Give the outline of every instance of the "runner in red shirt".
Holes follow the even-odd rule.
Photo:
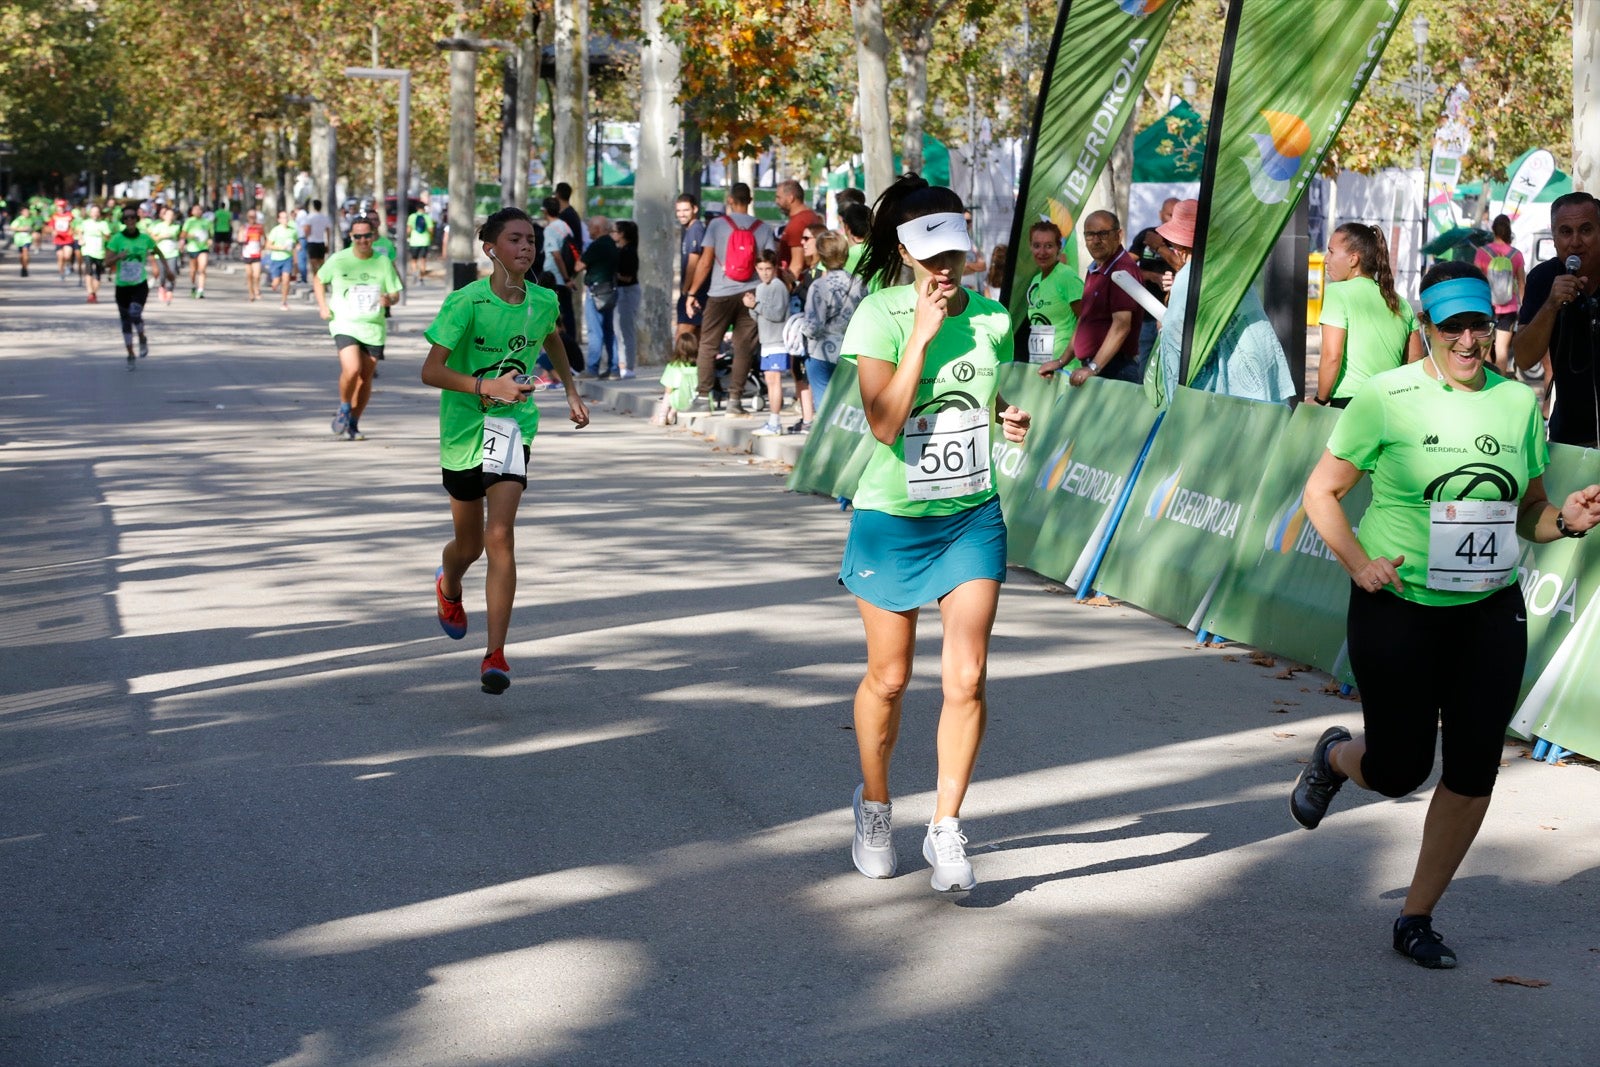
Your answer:
[[[266,233],[265,227],[260,223],[258,212],[250,209],[246,215],[246,220],[240,235],[241,256],[246,267],[247,290],[249,301],[254,302],[260,298],[261,261],[265,243]]]
[[[63,199],[56,199],[54,213],[47,219],[46,228],[52,237],[57,259],[60,281],[66,282],[68,270],[72,267],[76,248],[75,220],[68,209],[67,202]]]

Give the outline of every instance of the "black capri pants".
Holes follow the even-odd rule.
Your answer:
[[[1348,651],[1363,705],[1367,747],[1360,768],[1370,788],[1388,797],[1402,797],[1418,789],[1431,774],[1436,741],[1443,727],[1441,785],[1465,797],[1486,797],[1492,793],[1509,724],[1514,715],[1526,659],[1526,611],[1520,586],[1514,583],[1476,602],[1447,606],[1419,605],[1384,589],[1372,594],[1352,585],[1348,614]]]

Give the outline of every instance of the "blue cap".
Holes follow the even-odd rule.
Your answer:
[[[1421,293],[1423,308],[1430,322],[1437,324],[1463,313],[1476,313],[1488,318],[1495,316],[1488,283],[1481,278],[1457,277],[1433,285]]]

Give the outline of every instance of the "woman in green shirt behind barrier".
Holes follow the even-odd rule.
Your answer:
[[[1344,409],[1369,377],[1423,357],[1423,346],[1413,309],[1396,293],[1386,242],[1380,229],[1360,223],[1340,225],[1330,240],[1325,269],[1329,280],[1320,313],[1321,349],[1317,388],[1311,402]]]
[[[1031,416],[999,398],[998,371],[1013,358],[1010,316],[1000,304],[961,286],[970,241],[958,195],[907,174],[882,194],[873,210],[870,238],[858,273],[884,286],[861,301],[846,330],[840,357],[857,361],[862,405],[877,444],[861,477],[839,579],[856,596],[866,635],[868,666],[855,698],[855,726],[863,781],[852,800],[856,825],[851,858],[866,877],[891,878],[898,867],[890,826],[889,766],[911,670],[919,609],[937,600],[944,626],[943,703],[939,722],[936,807],[922,846],[937,891],[968,890],[976,884],[959,824],[960,808],[971,778],[986,721],[985,681],[990,637],[1005,569],[1005,527],[991,471],[991,433],[997,423],[1008,441],[1023,441]],[[908,267],[912,284],[895,284]]]
[[[487,549],[487,651],[479,672],[483,691],[499,694],[511,684],[504,649],[516,588],[514,529],[521,496],[526,487],[529,446],[539,426],[539,410],[528,397],[534,388],[529,376],[542,346],[565,389],[571,422],[582,429],[590,416],[575,384],[559,327],[556,294],[524,281],[535,260],[535,235],[531,219],[520,209],[506,208],[490,216],[478,232],[493,273],[449,294],[425,335],[431,346],[420,374],[423,382],[440,390],[440,452],[443,484],[451,499],[454,538],[445,546],[435,580],[438,619],[446,635],[457,641],[466,635],[468,620],[462,601],[462,579],[469,568]]]
[[[1404,797],[1421,787],[1431,773],[1437,736],[1443,728],[1443,770],[1425,819],[1418,864],[1392,935],[1394,948],[1425,968],[1454,968],[1457,958],[1431,926],[1432,913],[1473,841],[1486,813],[1526,663],[1526,610],[1517,578],[1518,536],[1541,543],[1585,534],[1600,521],[1600,484],[1572,493],[1558,509],[1547,500],[1542,477],[1549,456],[1540,409],[1532,390],[1485,367],[1495,325],[1489,285],[1472,264],[1443,261],[1429,270],[1421,285],[1429,356],[1370,378],[1343,413],[1303,493],[1307,516],[1352,577],[1347,650],[1363,703],[1364,737],[1334,725],[1321,736],[1290,796],[1291,815],[1306,829],[1316,828],[1345,779],[1389,797]],[[1372,501],[1354,533],[1339,503],[1367,472],[1372,477]]]

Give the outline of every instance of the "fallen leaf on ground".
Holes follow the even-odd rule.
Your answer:
[[[1301,687],[1300,691],[1304,693],[1308,693],[1312,690],[1308,687]]]
[[[1295,761],[1297,764],[1308,765],[1310,761],[1309,758],[1297,758]]]
[[[1250,662],[1265,667],[1276,666],[1276,659],[1269,654],[1257,651],[1250,654],[1248,658]]]
[[[1288,667],[1274,674],[1274,678],[1286,680],[1293,679],[1298,671],[1297,667]]]
[[[1540,988],[1552,984],[1547,980],[1508,975],[1492,978],[1493,982],[1500,984],[1516,985],[1531,988]]]
[[[1102,594],[1078,601],[1086,606],[1101,607],[1117,606],[1118,602],[1109,597]]]
[[[1541,825],[1540,829],[1552,831],[1559,829],[1558,827]]]
[[[1288,707],[1299,706],[1299,702],[1280,698],[1273,700],[1273,704],[1276,705]]]
[[[1295,737],[1296,735],[1291,732],[1280,732],[1274,731],[1273,735],[1275,738],[1286,739]]]

